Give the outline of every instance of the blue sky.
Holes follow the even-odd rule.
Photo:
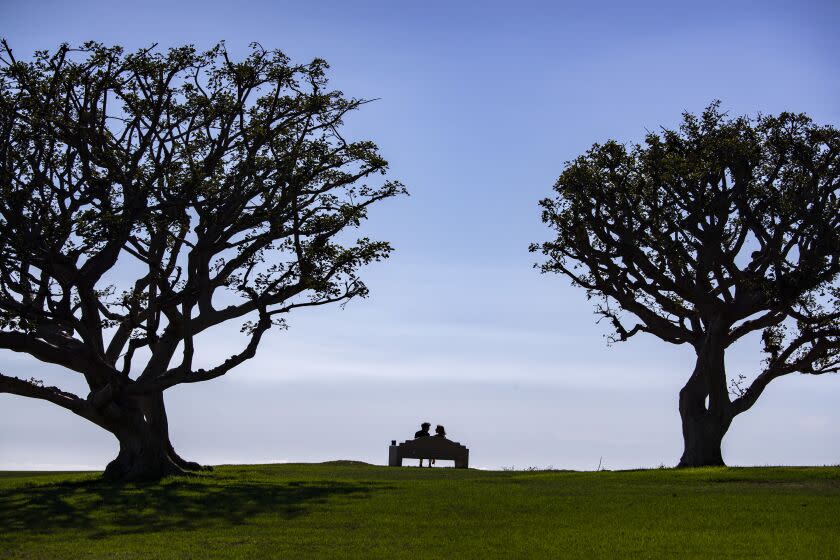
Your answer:
[[[92,39],[133,49],[157,43],[164,47],[192,43],[204,48],[223,38],[233,53],[244,53],[251,41],[282,50],[298,62],[321,56],[331,63],[333,84],[353,97],[378,98],[347,121],[350,135],[374,139],[412,195],[375,208],[364,232],[393,242],[395,256],[364,274],[373,295],[341,308],[309,310],[290,317],[291,330],[271,334],[257,358],[220,381],[171,390],[167,395],[176,447],[192,459],[213,463],[350,458],[384,463],[387,441],[409,436],[421,420],[444,423],[453,438],[466,443],[477,466],[548,466],[595,469],[601,457],[608,468],[674,464],[682,450],[675,396],[692,369],[692,350],[645,338],[608,348],[583,293],[562,279],[537,275],[527,245],[546,238],[536,203],[547,194],[566,161],[603,139],[639,141],[648,130],[677,124],[683,110],[698,112],[717,97],[732,114],[804,110],[819,122],[840,125],[840,5],[833,2],[703,2],[687,8],[680,2],[122,2],[0,2],[0,32],[24,58],[35,50]],[[752,411],[736,419],[725,442],[725,457],[732,464],[840,464],[840,378],[791,377],[776,382]],[[0,404],[0,468],[102,466],[117,453],[112,436],[48,405],[2,394]],[[0,371],[81,389],[76,379],[13,354],[0,353]],[[759,366],[756,340],[748,340],[728,355],[729,372],[753,375]],[[212,334],[207,362],[231,349],[236,330]]]

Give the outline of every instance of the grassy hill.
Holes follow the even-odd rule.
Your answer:
[[[118,486],[101,483],[95,473],[0,472],[0,558],[412,558],[801,558],[840,558],[840,468],[725,468],[607,472],[495,472],[447,469],[392,468],[340,463],[228,466],[195,478],[168,479],[159,484]]]

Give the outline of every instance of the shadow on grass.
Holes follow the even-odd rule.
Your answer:
[[[98,481],[69,482],[0,490],[0,527],[16,535],[60,532],[72,529],[79,536],[98,538],[119,534],[152,533],[165,530],[187,530],[245,524],[253,517],[264,514],[290,519],[303,514],[314,504],[326,502],[335,497],[364,498],[379,487],[335,481],[289,482],[254,482],[230,480],[199,481],[194,479],[171,479],[159,484],[114,485]]]

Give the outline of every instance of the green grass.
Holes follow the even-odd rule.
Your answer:
[[[168,479],[158,484],[117,486],[99,482],[96,473],[0,473],[0,558],[257,558],[677,558],[840,558],[840,468],[725,468],[607,472],[490,472],[448,469],[389,468],[355,464],[289,465],[221,467],[200,477]]]

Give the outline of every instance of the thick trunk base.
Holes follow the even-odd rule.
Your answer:
[[[119,455],[108,464],[103,474],[103,478],[109,481],[130,482],[141,482],[156,481],[167,476],[185,475],[191,472],[212,469],[184,459],[177,454],[169,439],[167,418],[162,394],[137,398],[127,403],[122,403],[122,413],[110,429],[119,441]]]
[[[156,481],[167,476],[187,474],[186,471],[176,464],[169,455],[166,445],[157,438],[144,437],[140,435],[133,435],[120,437],[120,450],[118,456],[108,464],[103,474],[104,480],[119,482],[141,482]]]
[[[721,427],[710,421],[691,422],[696,425],[689,428],[687,436],[684,422],[684,450],[677,467],[689,467],[725,466],[722,456],[721,447],[723,435]]]

